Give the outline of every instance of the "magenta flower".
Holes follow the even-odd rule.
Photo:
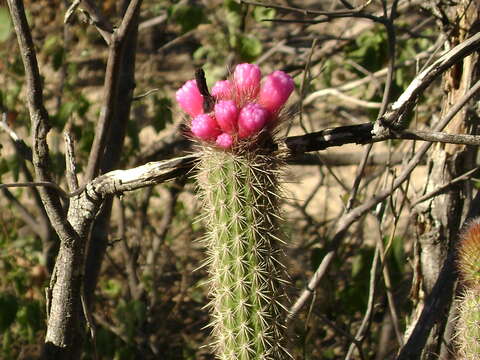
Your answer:
[[[219,135],[216,140],[216,144],[220,147],[224,149],[228,149],[232,147],[233,143],[233,139],[231,135],[226,133],[223,133]]]
[[[221,129],[224,133],[232,134],[236,131],[237,127],[237,121],[239,110],[233,100],[221,100],[215,105],[214,112],[216,120]]]
[[[294,88],[294,80],[287,74],[278,70],[267,76],[260,90],[259,97],[259,103],[263,105],[265,109],[269,110],[273,114],[277,113],[287,100]]]
[[[211,90],[211,95],[216,98],[219,99],[230,99],[232,95],[232,85],[231,81],[227,80],[220,80],[222,81],[217,81]]]
[[[198,115],[203,113],[203,97],[200,93],[196,84],[196,80],[188,80],[176,93],[176,99],[182,109],[191,116],[194,117]]]
[[[203,140],[207,141],[214,140],[222,132],[219,128],[217,123],[214,118],[207,114],[200,114],[193,119],[191,123],[191,132],[197,137]]]
[[[260,69],[258,65],[246,63],[243,63],[236,66],[233,77],[237,94],[240,97],[244,96],[248,98],[255,98],[257,95],[260,88],[261,73]]]
[[[191,116],[190,130],[194,137],[223,149],[231,149],[248,141],[262,130],[272,131],[278,122],[278,117],[281,109],[294,89],[293,79],[287,74],[281,71],[276,71],[266,77],[261,85],[261,69],[255,64],[242,63],[236,66],[231,79],[217,82],[210,91],[215,102],[213,110],[207,114],[204,113],[204,98],[200,93],[195,79],[188,81],[176,92],[176,98],[181,108]]]
[[[239,130],[238,134],[240,138],[244,138],[249,137],[257,133],[264,127],[267,122],[269,115],[270,115],[268,111],[260,105],[256,103],[251,103],[243,107],[240,112],[238,118],[238,128]]]

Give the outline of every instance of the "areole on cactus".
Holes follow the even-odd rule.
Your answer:
[[[460,278],[460,285],[462,288],[461,296],[456,299],[458,306],[458,316],[456,326],[456,341],[460,358],[466,360],[475,360],[479,358],[480,350],[480,218],[476,218],[470,222],[460,236],[460,241],[458,245],[457,262]]]
[[[283,106],[294,89],[294,82],[289,75],[281,71],[276,71],[262,79],[260,69],[256,64],[238,64],[230,79],[217,82],[210,90],[215,102],[210,112],[205,112],[204,97],[194,79],[186,82],[177,92],[176,97],[181,108],[190,116],[189,127],[192,138],[197,141],[200,160],[197,165],[197,183],[204,206],[203,218],[207,228],[206,238],[207,258],[206,263],[210,275],[209,284],[214,344],[217,359],[280,359],[289,358],[284,346],[283,326],[285,312],[282,303],[284,294],[279,242],[282,236],[279,224],[278,192],[279,156],[274,147],[267,147],[262,139],[267,138],[273,141],[273,132],[280,122],[279,117]]]

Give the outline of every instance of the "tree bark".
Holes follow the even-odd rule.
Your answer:
[[[471,189],[465,184],[452,185],[449,191],[417,206],[416,228],[417,232],[415,259],[417,266],[415,270],[415,278],[419,281],[413,286],[419,291],[413,291],[414,299],[417,303],[412,316],[413,320],[410,329],[414,327],[418,316],[423,308],[425,299],[431,292],[450,251],[454,251],[455,243],[463,216],[468,205],[465,200],[471,197]],[[476,149],[465,145],[445,144],[438,143],[433,146],[429,154],[428,165],[429,170],[424,191],[427,193],[437,187],[448,183],[458,176],[475,166]],[[443,77],[442,83],[445,93],[442,104],[442,115],[448,112],[467,91],[478,78],[478,54],[474,53],[452,67]],[[422,355],[422,359],[438,359],[440,353],[442,359],[448,359],[452,349],[451,332],[447,329],[449,314],[449,310],[455,287],[451,287],[452,293],[445,295],[450,297],[447,307],[438,316],[436,324],[432,330]],[[472,1],[463,1],[451,11],[451,23],[455,26],[448,39],[449,45],[453,47],[476,32],[478,15],[478,6]],[[471,122],[471,116],[466,107],[454,117],[445,130],[446,133],[463,134],[475,134],[475,128]]]

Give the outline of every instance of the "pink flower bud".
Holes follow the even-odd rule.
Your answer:
[[[191,116],[194,117],[198,115],[203,113],[203,97],[199,91],[195,80],[188,80],[176,93],[176,99],[182,109]]]
[[[238,97],[246,96],[250,98],[256,97],[260,88],[261,73],[260,69],[256,64],[243,63],[236,66],[234,73],[234,81]]]
[[[243,107],[240,111],[238,118],[239,138],[245,138],[251,136],[260,131],[264,127],[267,122],[269,115],[270,115],[268,111],[260,105],[256,103],[250,103]]]
[[[278,70],[267,76],[260,90],[259,97],[259,101],[264,107],[272,113],[277,113],[285,103],[292,92],[294,88],[294,82],[292,78],[287,74]]]
[[[232,134],[236,131],[237,125],[237,120],[239,111],[234,101],[230,100],[220,100],[215,106],[214,111],[216,120],[221,129],[224,133]]]
[[[210,115],[204,114],[200,114],[193,119],[191,123],[191,132],[197,137],[205,141],[214,140],[221,132],[216,121]]]
[[[211,90],[211,95],[216,98],[219,99],[230,99],[232,95],[232,83],[228,80],[224,80],[220,81],[217,81]]]
[[[216,142],[217,145],[222,148],[227,149],[231,148],[231,147],[233,143],[233,139],[231,135],[226,133],[222,133],[217,137]]]

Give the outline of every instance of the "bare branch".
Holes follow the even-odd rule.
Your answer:
[[[417,166],[424,155],[433,143],[428,142],[423,144],[415,153],[413,157],[405,167],[401,173],[395,180],[390,188],[379,193],[372,198],[343,215],[337,222],[334,235],[332,241],[332,249],[326,255],[310,280],[308,284],[307,290],[304,290],[296,302],[288,317],[290,321],[294,316],[306,302],[311,295],[312,291],[319,283],[321,279],[326,272],[334,257],[338,245],[342,240],[350,226],[361,217],[389,196],[405,181],[406,181],[412,172]],[[480,88],[480,81],[477,81],[470,90],[465,93],[456,105],[452,107],[446,115],[434,128],[434,130],[441,131],[477,92]]]
[[[89,22],[95,26],[108,45],[110,43],[112,34],[114,30],[112,25],[110,23],[104,16],[92,0],[75,0],[70,6],[67,10],[64,20],[64,23],[69,23],[71,18],[78,7],[82,9],[88,18]]]
[[[473,36],[456,46],[438,59],[423,71],[417,75],[400,97],[391,105],[390,109],[376,124],[374,131],[378,136],[383,131],[384,127],[399,129],[404,128],[407,124],[404,123],[404,119],[408,115],[415,105],[419,97],[430,84],[453,65],[472,53],[479,50],[480,42],[480,33],[477,33]]]
[[[308,16],[308,15],[323,16],[351,16],[354,14],[362,12],[373,0],[368,0],[362,5],[356,8],[350,8],[347,10],[325,11],[314,10],[298,8],[286,6],[277,5],[245,0],[241,0],[241,3],[243,3],[256,6],[260,6],[288,12],[293,12],[302,14]]]
[[[48,147],[46,139],[50,127],[48,115],[43,102],[43,95],[42,84],[37,62],[35,49],[26,17],[22,0],[8,0],[11,15],[19,45],[25,70],[27,89],[27,99],[31,122],[33,145],[33,163],[35,170],[36,176],[40,182],[52,182],[50,171],[51,167]],[[75,232],[68,222],[65,215],[58,195],[58,191],[47,187],[41,187],[40,192],[42,200],[52,225],[61,239],[74,239],[76,236]]]
[[[120,26],[117,31],[113,33],[111,41],[109,45],[109,52],[104,87],[104,93],[105,101],[102,107],[100,117],[96,128],[95,135],[89,157],[85,177],[86,182],[90,181],[98,174],[103,153],[107,142],[110,126],[114,118],[118,95],[118,90],[120,71],[127,34],[133,25],[135,16],[138,13],[142,0],[135,0],[130,3]]]

